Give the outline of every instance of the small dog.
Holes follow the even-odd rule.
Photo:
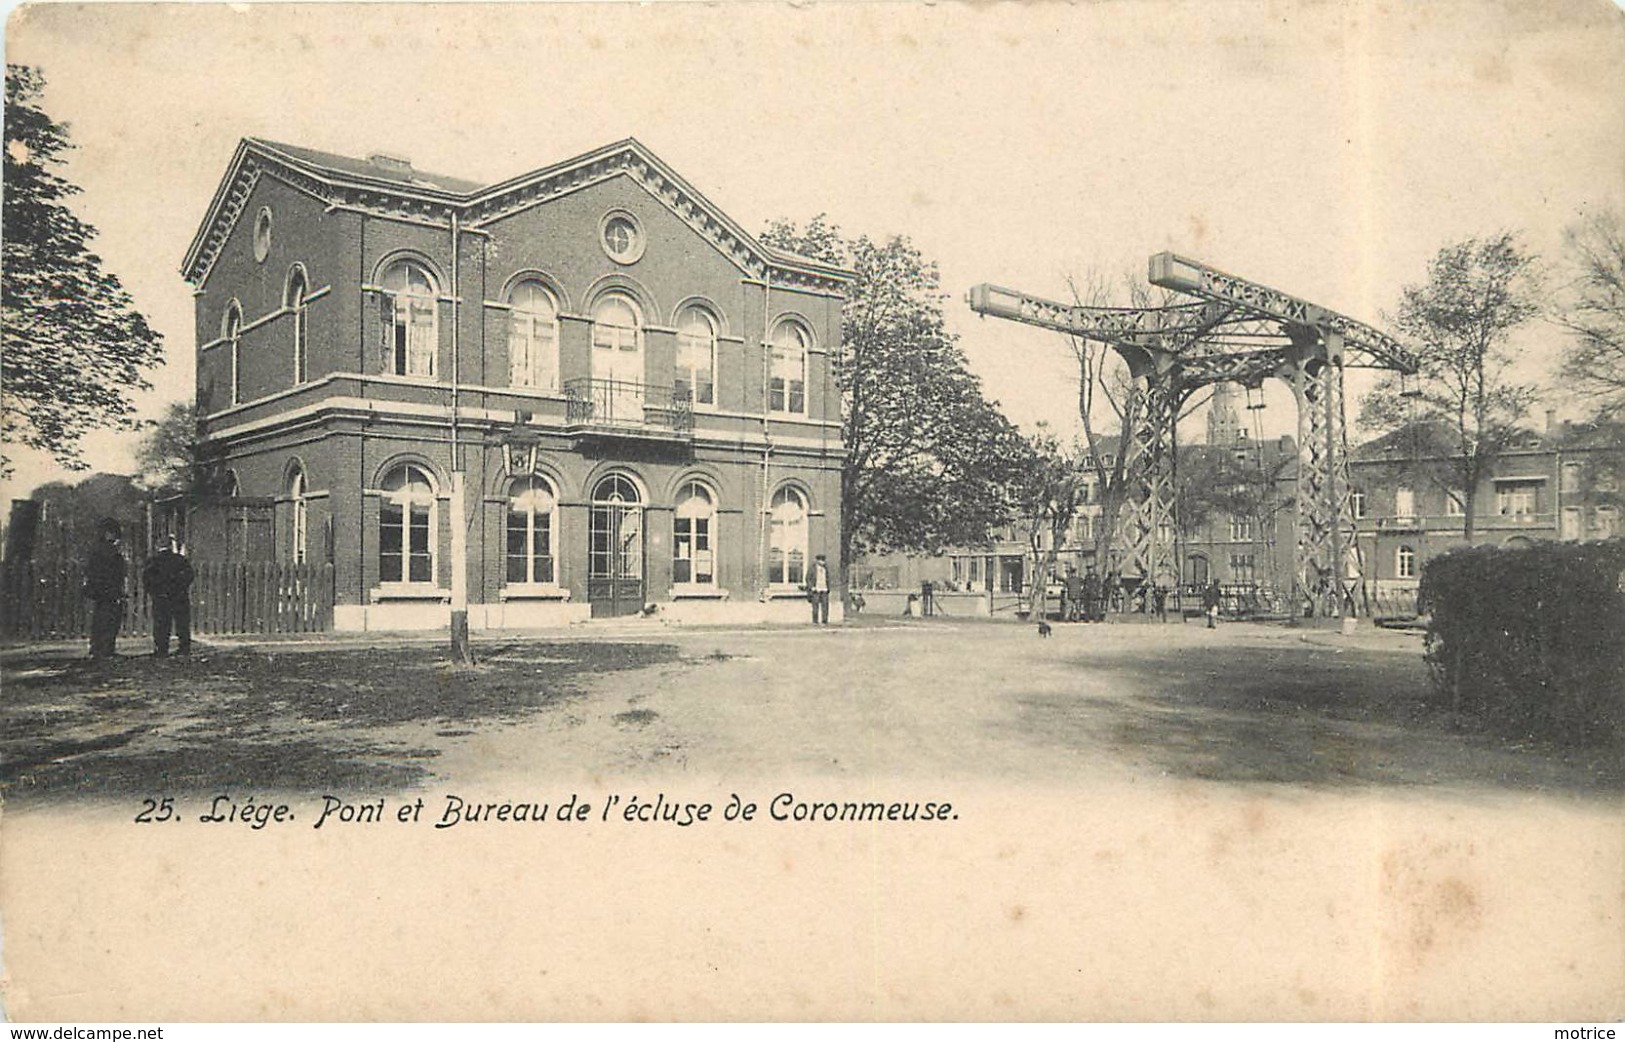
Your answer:
[[[1038,635],[1042,638],[1048,638],[1051,634],[1052,628],[1051,624],[1044,620],[1038,621]]]

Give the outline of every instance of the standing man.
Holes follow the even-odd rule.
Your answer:
[[[1064,621],[1077,622],[1085,619],[1087,610],[1084,603],[1084,579],[1077,573],[1075,565],[1068,565],[1063,590],[1065,600]]]
[[[1216,628],[1222,598],[1220,584],[1214,577],[1205,589],[1203,595],[1203,605],[1207,620],[1207,628]]]
[[[1100,579],[1094,567],[1091,565],[1086,568],[1086,573],[1081,583],[1081,598],[1083,603],[1084,621],[1089,622],[1098,621],[1100,617],[1100,602],[1102,594],[1102,588]]]
[[[92,659],[103,660],[112,658],[116,653],[116,642],[125,606],[125,561],[119,545],[121,531],[118,522],[105,517],[97,526],[98,540],[87,559],[83,589],[84,595],[92,601],[90,628],[90,655]]]
[[[167,658],[172,628],[177,639],[179,656],[190,655],[190,609],[189,590],[194,578],[194,570],[188,560],[179,552],[174,537],[169,537],[161,549],[151,556],[143,569],[144,584],[152,600],[154,649],[155,658]]]
[[[820,553],[815,556],[808,575],[807,590],[812,609],[812,621],[816,624],[828,624],[830,581],[830,575],[825,555]]]

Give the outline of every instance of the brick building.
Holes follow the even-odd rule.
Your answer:
[[[1549,414],[1544,431],[1526,430],[1501,454],[1474,493],[1475,545],[1519,546],[1538,540],[1580,541],[1620,537],[1625,494],[1625,425],[1556,423]],[[1350,472],[1362,574],[1371,593],[1409,592],[1417,587],[1425,560],[1465,543],[1465,498],[1455,484],[1451,432],[1441,427],[1419,423],[1358,446],[1351,455]]]
[[[407,160],[379,155],[360,160],[247,138],[239,145],[182,265],[196,300],[197,402],[203,449],[218,474],[225,498],[192,517],[193,552],[334,563],[337,629],[432,628],[447,625],[452,603],[466,601],[473,628],[523,627],[650,610],[681,620],[800,618],[806,606],[799,588],[812,554],[839,559],[841,408],[830,365],[850,272],[761,244],[637,141],[628,139],[491,186],[416,171]]]

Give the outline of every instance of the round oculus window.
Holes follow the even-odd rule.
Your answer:
[[[259,211],[255,221],[253,233],[253,245],[254,255],[257,262],[263,262],[268,255],[271,243],[272,221],[272,215],[269,207],[262,207]]]
[[[644,239],[641,228],[636,218],[628,212],[616,210],[606,214],[600,224],[601,245],[607,254],[618,263],[631,264],[640,259],[644,251]]]

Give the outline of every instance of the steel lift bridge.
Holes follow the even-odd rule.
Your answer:
[[[1149,282],[1191,298],[1160,307],[1120,308],[1067,305],[984,283],[970,289],[967,302],[973,311],[1108,344],[1126,361],[1132,380],[1126,472],[1132,480],[1119,515],[1117,538],[1123,549],[1123,570],[1177,590],[1179,575],[1173,524],[1176,420],[1187,397],[1202,387],[1230,381],[1256,391],[1267,377],[1282,379],[1292,390],[1297,406],[1296,548],[1294,562],[1294,603],[1322,616],[1353,614],[1359,571],[1355,550],[1344,407],[1343,373],[1348,366],[1416,373],[1417,357],[1397,340],[1366,324],[1288,294],[1219,271],[1167,251],[1149,258]]]

